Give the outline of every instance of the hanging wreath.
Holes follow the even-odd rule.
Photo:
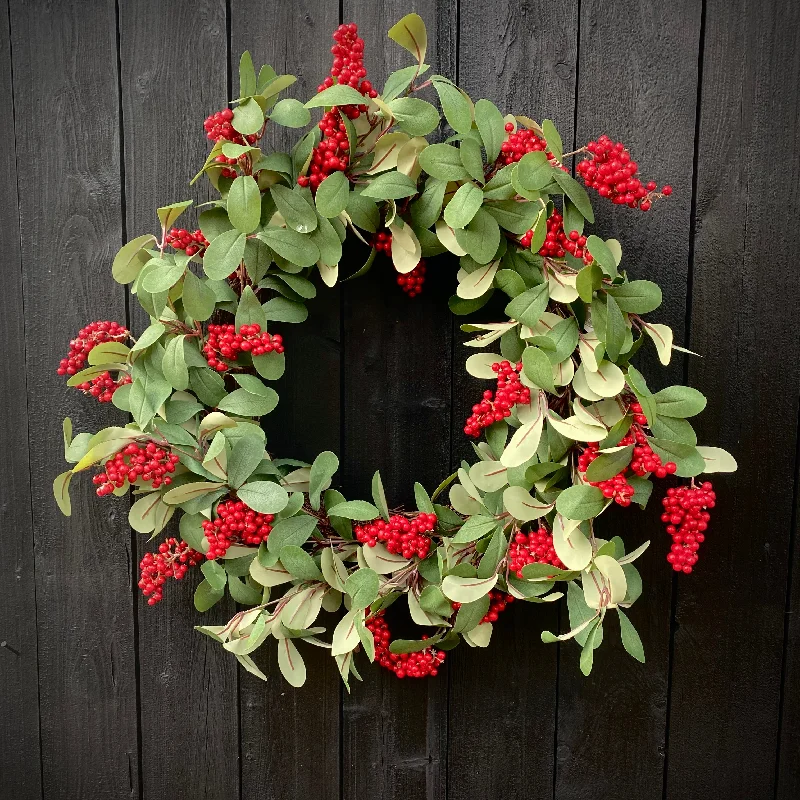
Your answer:
[[[500,614],[512,600],[543,604],[567,597],[571,630],[563,634],[541,632],[544,643],[575,639],[581,647],[580,669],[588,675],[609,609],[617,612],[623,647],[644,662],[641,640],[624,612],[642,593],[635,562],[648,543],[628,553],[622,538],[600,539],[595,520],[612,505],[646,507],[655,483],[674,476],[689,482],[668,481],[661,517],[673,542],[666,558],[675,572],[692,573],[716,497],[711,484],[697,475],[736,469],[734,458],[719,448],[698,446],[689,418],[702,411],[707,400],[695,389],[675,385],[654,393],[631,362],[640,347],[653,345],[663,365],[677,348],[669,327],[642,318],[661,304],[661,289],[652,281],[628,279],[619,242],[583,233],[594,214],[584,185],[612,203],[646,212],[672,188],[643,182],[626,147],[603,136],[568,154],[552,122],[506,114],[485,98],[475,102],[445,76],[425,76],[426,31],[420,16],[411,13],[389,30],[389,37],[412,54],[415,63],[390,75],[380,94],[365,77],[364,44],[352,23],[336,29],[332,70],[309,102],[277,98],[296,79],[263,66],[257,75],[248,52],[241,58],[239,99],[204,121],[213,149],[193,182],[206,177],[220,194],[198,214],[196,231],[175,227],[191,200],[158,209],[160,235],[142,234],[122,248],[112,264],[112,276],[130,289],[152,321],[136,338],[119,322],[92,322],[79,332],[58,370],[72,387],[131,414],[133,422],[73,436],[70,419],[64,421],[65,458],[73,466],[54,480],[54,493],[63,513],[70,515],[69,485],[74,475],[93,469],[97,496],[134,494],[129,516],[132,529],[155,538],[178,510],[180,538],[171,536],[142,558],[139,586],[151,605],[158,603],[168,582],[199,566],[204,578],[195,591],[195,607],[204,612],[228,594],[243,607],[226,625],[199,627],[262,679],[252,655],[272,637],[281,671],[291,685],[302,685],[306,672],[298,644],[329,648],[344,681],[357,674],[356,653],[404,677],[435,675],[447,652],[461,641],[485,648]],[[332,484],[339,459],[323,451],[311,465],[271,454],[261,422],[279,403],[269,384],[284,374],[285,346],[272,324],[305,321],[305,300],[316,296],[315,271],[327,287],[336,284],[348,233],[372,247],[368,260],[351,277],[365,274],[380,253],[390,257],[402,289],[412,298],[423,289],[426,259],[447,251],[461,258],[451,312],[476,312],[498,291],[508,296],[504,320],[463,325],[474,353],[465,362],[470,375],[490,382],[463,426],[477,458],[430,493],[415,483],[416,511],[390,511],[378,473],[374,474],[371,501],[346,499]],[[325,112],[289,153],[263,152],[258,145],[268,125],[307,127],[314,108]],[[422,635],[415,639],[392,639],[384,611],[401,598]],[[424,90],[437,94],[450,134],[441,144],[427,141],[442,123],[436,107],[419,96]],[[318,621],[322,610],[344,612],[328,640]]]

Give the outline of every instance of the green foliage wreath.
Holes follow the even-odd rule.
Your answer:
[[[284,678],[299,687],[307,675],[298,644],[329,648],[347,685],[359,654],[404,678],[435,674],[447,651],[464,639],[470,646],[487,647],[494,623],[509,602],[550,603],[567,595],[571,630],[561,635],[543,631],[543,642],[575,639],[581,647],[580,668],[588,674],[610,610],[618,614],[623,647],[643,662],[641,639],[624,612],[642,593],[635,562],[648,544],[627,553],[623,540],[599,538],[595,521],[612,504],[646,506],[655,480],[668,479],[662,518],[673,541],[667,559],[675,572],[691,573],[714,503],[713,488],[696,475],[736,469],[734,458],[719,448],[698,446],[689,418],[702,410],[706,399],[694,389],[674,385],[654,394],[632,362],[640,347],[654,345],[662,364],[677,350],[669,327],[642,318],[661,304],[661,289],[650,281],[628,279],[619,242],[582,232],[594,216],[585,185],[613,203],[645,211],[672,189],[643,183],[625,146],[603,137],[567,154],[552,122],[503,113],[487,99],[475,102],[443,75],[427,77],[425,24],[413,13],[392,27],[388,36],[412,54],[413,64],[390,75],[380,94],[365,78],[363,44],[353,24],[336,30],[332,72],[309,102],[277,98],[295,79],[263,66],[257,75],[248,52],[241,58],[239,99],[205,121],[213,147],[200,173],[220,194],[199,213],[197,231],[175,227],[191,200],[158,209],[161,233],[141,235],[123,247],[113,262],[112,276],[130,289],[152,321],[136,338],[118,322],[92,322],[79,333],[59,369],[71,385],[132,415],[131,423],[73,436],[69,418],[64,423],[65,458],[74,466],[54,480],[54,495],[67,516],[72,477],[94,468],[98,495],[133,493],[131,528],[156,538],[178,510],[180,538],[170,537],[142,559],[140,587],[153,606],[169,580],[201,566],[194,604],[202,613],[228,594],[243,607],[226,625],[199,627],[261,678],[253,653],[272,639]],[[284,373],[284,342],[272,323],[302,323],[317,271],[327,287],[339,281],[342,244],[350,233],[371,247],[370,257],[351,277],[366,273],[379,253],[390,255],[401,286],[411,297],[423,289],[425,259],[448,251],[461,258],[451,312],[464,315],[482,308],[496,291],[507,295],[506,319],[461,326],[473,336],[465,368],[476,378],[492,382],[465,423],[476,456],[431,493],[415,484],[417,512],[391,512],[376,472],[371,501],[347,499],[332,486],[339,459],[327,451],[308,464],[270,454],[261,421],[279,402],[271,383]],[[288,153],[262,151],[258,145],[267,126],[307,127],[316,108],[324,114]],[[428,635],[392,641],[384,611],[397,600],[407,604],[411,620]],[[438,97],[449,131],[428,143],[442,123],[436,107],[418,96],[426,89]],[[328,640],[319,614],[344,609]],[[578,153],[577,181],[563,164]]]

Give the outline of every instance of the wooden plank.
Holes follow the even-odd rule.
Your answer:
[[[226,106],[228,95],[226,13],[224,0],[205,3],[201,14],[195,4],[181,0],[148,0],[120,5],[120,52],[125,168],[126,230],[128,238],[159,229],[154,209],[182,199],[206,200],[212,195],[204,181],[190,188],[188,182],[202,165],[210,146],[202,126],[205,116]],[[195,575],[165,589],[163,601],[153,608],[138,600],[142,757],[142,789],[144,799],[188,794],[205,799],[237,795],[239,782],[238,749],[237,662],[215,642],[193,631],[193,625],[224,622],[235,612],[232,602],[221,603],[202,617],[194,608],[191,594],[200,577]],[[132,323],[140,331],[149,320],[134,298],[130,300]],[[135,562],[158,545],[138,536]],[[196,216],[192,210],[180,219],[181,226],[195,226]],[[176,535],[172,525],[168,535]]]
[[[240,687],[242,797],[277,798],[290,797],[339,798],[339,718],[340,680],[336,666],[328,651],[311,646],[300,646],[309,677],[303,689],[291,689],[278,671],[274,643],[265,645],[261,662],[269,679],[266,685],[243,672]],[[324,449],[340,453],[340,288],[329,289],[314,275],[319,295],[309,303],[309,319],[301,325],[278,325],[287,349],[287,372],[276,386],[281,398],[278,408],[265,422],[270,449],[278,455],[311,460]],[[235,85],[240,52],[248,48],[257,67],[268,62],[280,73],[296,74],[298,81],[285,95],[307,100],[330,67],[330,36],[339,23],[339,5],[336,1],[287,3],[248,0],[231,5],[231,65]],[[265,150],[288,150],[302,132],[274,126],[263,139]],[[279,36],[265,36],[268,30],[281,31]]]
[[[448,798],[501,795],[505,797],[550,796],[553,783],[553,749],[556,706],[558,649],[540,644],[540,629],[555,630],[558,625],[558,609],[550,606],[532,606],[519,603],[508,609],[497,623],[490,647],[485,652],[462,647],[451,655],[451,691]],[[537,5],[535,15],[530,16],[512,2],[495,3],[491,14],[471,3],[461,6],[458,82],[475,100],[484,97],[493,101],[503,112],[525,114],[539,120],[547,116],[556,123],[565,141],[571,142],[573,133],[577,39],[577,3],[573,1],[554,6]],[[453,365],[453,436],[454,468],[460,458],[475,459],[463,428],[464,422],[486,385],[468,376],[463,365],[471,351],[460,344],[468,337],[456,328]],[[473,317],[484,320],[505,319],[503,298],[498,297]],[[476,691],[475,674],[479,674],[488,691]],[[498,713],[497,694],[508,695],[502,711]],[[507,771],[497,767],[503,763],[515,765]],[[467,318],[456,317],[453,325],[461,325]]]
[[[413,481],[419,481],[431,491],[447,473],[450,457],[450,385],[451,325],[446,305],[452,274],[441,261],[431,264],[423,294],[410,300],[396,284],[396,274],[388,260],[380,256],[368,276],[344,286],[344,402],[343,481],[346,496],[369,498],[371,475],[380,468],[390,506],[413,503]],[[444,675],[425,681],[400,681],[387,671],[364,664],[364,685],[356,683],[344,698],[342,788],[344,798],[443,797],[446,779],[446,683]],[[428,32],[428,62],[432,73],[454,74],[456,3],[388,2],[371,3],[346,1],[343,5],[344,22],[355,21],[365,42],[365,63],[370,79],[380,88],[388,73],[410,63],[408,54],[386,36],[388,28],[412,10],[424,16]],[[348,266],[348,272],[359,265],[354,259]]]
[[[30,438],[34,524],[43,793],[47,798],[127,798],[138,795],[138,770],[134,635],[131,596],[132,558],[124,501],[111,498],[99,502],[87,475],[72,482],[73,517],[64,519],[51,498],[51,479],[63,469],[62,416],[72,416],[75,432],[98,429],[120,420],[120,412],[83,397],[55,373],[59,356],[84,323],[103,317],[124,321],[124,293],[111,282],[108,267],[121,239],[121,207],[115,8],[113,2],[49,4],[49,2],[11,3],[11,46],[15,86],[17,159],[24,167],[18,175],[26,339],[28,410],[33,421]]]
[[[0,102],[7,112],[0,121],[0,136],[7,144],[0,155],[0,169],[7,179],[0,186],[0,208],[4,209],[0,237],[0,249],[6,260],[4,291],[0,297],[0,336],[6,344],[7,353],[0,363],[0,383],[4,388],[4,413],[0,422],[0,439],[5,443],[6,479],[0,485],[0,527],[3,531],[5,556],[0,562],[0,583],[7,591],[0,606],[0,681],[5,693],[5,710],[0,719],[0,752],[16,754],[13,758],[5,758],[0,765],[0,784],[21,800],[41,798],[41,757],[39,737],[39,711],[34,558],[34,541],[28,446],[29,428],[26,389],[23,295],[17,184],[17,166],[14,142],[14,101],[11,70],[10,34],[8,26],[8,3],[0,4]]]
[[[795,260],[784,238],[796,218],[800,172],[797,155],[798,96],[791,90],[800,80],[800,53],[796,37],[800,10],[794,2],[726,3],[714,1],[707,6],[698,153],[696,233],[693,263],[691,348],[706,355],[702,361],[691,361],[690,381],[710,397],[699,425],[700,441],[717,443],[736,453],[742,472],[713,481],[719,495],[697,572],[679,585],[671,702],[666,798],[723,796],[732,800],[774,795],[789,536],[792,515],[800,362],[795,310],[800,299]],[[792,764],[791,750],[783,764]]]
[[[675,193],[646,213],[608,203],[592,191],[598,234],[620,239],[625,263],[631,277],[654,280],[664,288],[664,304],[648,318],[672,326],[678,344],[684,342],[700,17],[700,5],[692,1],[664,4],[648,0],[632,9],[628,2],[593,2],[581,2],[576,148],[605,133],[627,145],[644,178],[672,184]],[[660,797],[663,783],[669,662],[670,613],[673,574],[665,559],[668,542],[660,517],[664,486],[656,482],[653,498],[646,511],[618,509],[600,525],[599,536],[622,535],[629,551],[648,539],[654,544],[637,563],[644,583],[644,597],[631,609],[629,617],[643,637],[647,664],[636,663],[621,647],[616,619],[609,619],[605,639],[588,680],[578,670],[579,649],[572,643],[562,646],[559,680],[556,797],[573,799],[606,796]],[[645,346],[636,361],[654,390],[683,381],[683,360],[677,353],[667,369],[661,366],[651,346]],[[614,740],[614,758],[608,759],[608,741]],[[567,614],[561,611],[562,631],[568,628]],[[624,18],[625,36],[616,35]],[[657,68],[653,61],[653,53],[659,53]],[[622,716],[625,735],[620,736]]]

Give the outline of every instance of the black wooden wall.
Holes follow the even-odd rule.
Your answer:
[[[0,796],[22,800],[145,798],[320,800],[706,798],[787,800],[800,794],[800,569],[796,569],[800,282],[797,266],[800,5],[793,0],[428,0],[0,0],[0,318],[3,462],[0,501]],[[271,663],[266,686],[245,673],[213,642],[195,633],[190,584],[172,587],[158,608],[143,606],[134,582],[143,542],[127,528],[125,500],[96,500],[87,481],[73,492],[73,517],[64,520],[50,497],[51,480],[62,469],[61,418],[70,414],[77,430],[95,429],[119,419],[118,411],[86,402],[54,373],[73,332],[93,318],[143,322],[110,276],[110,259],[123,242],[154,227],[154,207],[192,195],[186,184],[208,151],[201,121],[231,97],[231,70],[242,50],[297,76],[296,96],[309,97],[329,65],[330,34],[340,20],[357,22],[367,43],[366,65],[377,83],[406,60],[384,32],[411,9],[428,24],[431,66],[504,109],[555,120],[566,142],[582,143],[604,131],[627,142],[645,174],[675,186],[674,196],[646,215],[603,207],[599,223],[622,239],[631,273],[661,282],[667,299],[659,317],[704,358],[649,369],[652,386],[688,380],[710,396],[700,435],[735,452],[742,471],[717,480],[720,500],[697,573],[673,580],[656,508],[617,518],[632,535],[656,539],[642,566],[646,595],[631,611],[648,653],[643,667],[610,642],[599,651],[591,678],[579,674],[575,647],[542,646],[538,631],[560,624],[556,607],[515,607],[503,619],[488,651],[457,650],[437,679],[410,683],[373,668],[348,696],[324,651],[309,653],[311,678],[302,690],[290,690]],[[308,324],[288,333],[288,368],[270,437],[273,450],[305,458],[331,448],[343,458],[342,485],[349,496],[368,496],[369,475],[380,466],[392,503],[408,501],[414,479],[432,488],[468,450],[459,429],[480,387],[464,374],[461,334],[446,308],[454,264],[439,260],[422,297],[408,302],[385,265],[343,289],[320,292]]]

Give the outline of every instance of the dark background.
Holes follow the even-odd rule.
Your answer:
[[[0,598],[0,795],[17,800],[72,798],[347,799],[588,798],[794,798],[800,791],[800,572],[794,564],[800,338],[797,331],[798,85],[800,78],[799,3],[737,0],[386,1],[135,0],[1,0],[0,5],[0,189],[2,444]],[[72,519],[61,517],[51,497],[51,481],[62,468],[61,419],[70,414],[79,432],[118,422],[121,412],[86,401],[54,374],[70,338],[87,321],[106,318],[142,325],[110,273],[111,258],[125,240],[156,228],[155,207],[205,193],[186,186],[208,152],[202,120],[233,96],[231,71],[243,49],[300,79],[289,94],[309,98],[330,66],[330,35],[340,19],[356,21],[367,43],[366,66],[377,85],[408,56],[385,37],[390,25],[414,8],[427,20],[431,66],[504,110],[554,119],[568,146],[606,132],[627,142],[645,177],[674,185],[674,195],[646,214],[597,203],[601,231],[621,238],[630,274],[657,280],[666,302],[653,318],[674,326],[677,340],[704,357],[645,365],[652,387],[687,380],[710,396],[698,425],[701,442],[730,448],[742,469],[716,480],[719,499],[696,572],[673,580],[657,505],[609,520],[607,533],[655,541],[640,563],[646,592],[630,613],[646,644],[646,666],[629,659],[611,631],[588,680],[578,672],[576,646],[542,646],[539,630],[566,626],[564,609],[517,605],[502,617],[489,650],[456,649],[436,680],[403,682],[375,667],[346,695],[327,653],[306,647],[311,678],[299,691],[282,682],[270,650],[267,685],[244,673],[221,647],[193,631],[192,580],[172,587],[152,610],[137,596],[135,568],[146,544],[127,528],[125,500],[95,498],[88,479],[74,487]],[[483,385],[465,376],[462,335],[445,304],[455,285],[453,261],[439,259],[421,298],[406,300],[384,260],[364,279],[319,295],[308,323],[288,333],[288,369],[268,432],[272,450],[305,459],[328,447],[342,457],[341,487],[349,497],[367,497],[370,475],[380,466],[391,504],[409,501],[414,479],[432,489],[469,450],[460,426]],[[210,621],[226,620],[233,609],[217,606]]]

